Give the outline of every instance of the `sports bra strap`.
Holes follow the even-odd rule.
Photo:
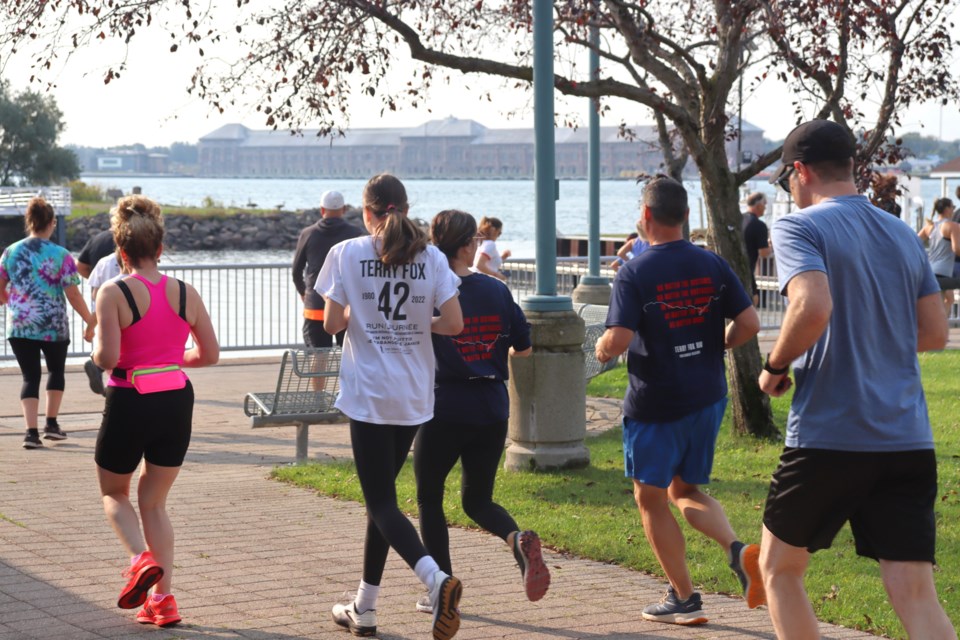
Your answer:
[[[186,315],[186,294],[187,296],[186,286],[184,282],[177,279],[179,287],[179,316],[185,321],[187,320]]]
[[[132,294],[129,288],[122,279],[116,281],[118,286],[126,299],[133,314],[133,318],[131,325],[139,321],[141,317]]]
[[[134,324],[142,318],[137,307],[135,301],[129,288],[122,279],[116,281],[118,286],[126,299],[133,314],[133,319],[130,325]],[[187,320],[186,315],[186,302],[187,292],[185,283],[177,278],[176,280],[179,286],[179,310],[178,315],[185,321]]]

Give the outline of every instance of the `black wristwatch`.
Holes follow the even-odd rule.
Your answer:
[[[770,354],[768,353],[765,361],[763,365],[763,369],[767,372],[773,375],[783,375],[789,372],[790,366],[789,364],[781,368],[777,369],[772,367],[770,363]]]

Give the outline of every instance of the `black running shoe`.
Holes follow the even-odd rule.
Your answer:
[[[43,444],[39,436],[38,432],[34,430],[33,432],[28,432],[25,437],[22,445],[24,449],[31,449],[42,448]]]
[[[89,385],[92,392],[99,395],[105,395],[105,390],[102,377],[102,370],[89,358],[84,364],[84,370],[88,378]]]
[[[61,429],[59,425],[55,424],[53,425],[49,425],[44,428],[44,433],[43,438],[47,440],[63,440],[67,439],[67,434]]]

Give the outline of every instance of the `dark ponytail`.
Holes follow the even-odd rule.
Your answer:
[[[407,217],[409,206],[405,189],[401,181],[392,174],[381,174],[370,179],[363,189],[363,205],[376,218],[384,220],[377,233],[382,242],[380,259],[385,264],[394,265],[411,263],[427,246],[427,238],[420,228]]]

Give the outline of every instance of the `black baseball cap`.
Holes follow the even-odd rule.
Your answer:
[[[801,124],[791,131],[784,142],[781,160],[783,164],[770,179],[769,183],[776,183],[784,173],[792,167],[794,162],[812,163],[827,160],[846,160],[855,156],[856,150],[855,142],[851,135],[840,125],[830,120],[816,119]]]

